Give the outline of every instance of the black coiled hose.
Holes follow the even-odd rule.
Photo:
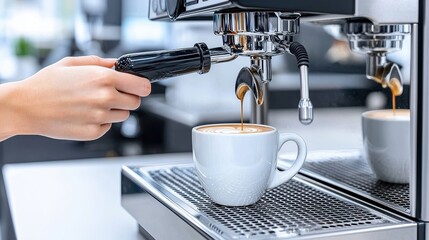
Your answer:
[[[289,50],[291,51],[289,52],[295,56],[297,60],[298,68],[303,65],[309,66],[309,60],[307,52],[304,46],[298,42],[293,42],[290,46]]]

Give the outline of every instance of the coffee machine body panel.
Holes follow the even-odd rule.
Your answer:
[[[335,22],[353,19],[366,19],[376,24],[387,24],[414,23],[418,23],[418,0],[398,0],[393,3],[388,0],[366,1],[368,0],[290,0],[284,1],[270,0],[266,1],[250,0],[151,0],[149,3],[149,18],[152,20],[169,20],[184,19],[207,20],[212,20],[214,12],[247,11],[268,11],[297,12],[301,13],[303,18],[314,22],[335,23]]]
[[[299,0],[290,0],[284,1],[270,0],[266,1],[252,0],[150,0],[149,18],[153,20],[158,19],[170,19],[173,12],[177,15],[173,17],[175,19],[192,18],[212,20],[213,12],[235,10],[240,9],[246,11],[254,10],[273,11],[296,12],[307,13],[308,15],[323,14],[338,14],[350,16],[355,13],[355,0],[344,0],[340,1],[334,0],[309,0],[305,1]]]

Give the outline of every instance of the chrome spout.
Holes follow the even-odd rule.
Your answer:
[[[243,99],[246,93],[250,91],[257,105],[262,105],[264,101],[263,102],[264,96],[262,85],[262,81],[261,76],[259,72],[259,68],[255,65],[250,66],[252,67],[245,67],[241,69],[237,77],[235,87],[235,93],[238,99]]]
[[[378,83],[382,85],[384,88],[388,87],[391,89],[395,96],[401,95],[403,91],[402,79],[402,75],[398,65],[396,63],[388,62],[386,59],[386,52],[380,53],[367,53],[366,76],[367,78],[373,80]]]
[[[251,106],[251,122],[259,124],[268,124],[268,83],[272,80],[271,60],[271,56],[251,56],[251,67],[249,68],[246,67],[241,70],[237,78],[236,83],[236,95],[239,100],[243,99],[247,91],[251,91],[255,101],[252,101]]]

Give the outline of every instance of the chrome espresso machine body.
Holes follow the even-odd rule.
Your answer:
[[[313,117],[313,109],[308,90],[308,70],[309,60],[304,47],[294,40],[298,34],[300,20],[322,25],[339,25],[343,35],[348,37],[351,50],[366,55],[366,77],[386,87],[402,92],[403,78],[400,67],[386,58],[390,53],[401,49],[405,35],[411,38],[410,84],[411,144],[410,184],[393,184],[376,181],[360,152],[344,151],[310,154],[301,172],[289,182],[267,192],[256,205],[241,207],[227,207],[216,205],[210,201],[199,184],[190,161],[174,161],[169,165],[133,167],[122,167],[122,205],[138,222],[142,234],[149,239],[348,239],[429,239],[429,73],[427,68],[429,59],[429,5],[423,0],[374,1],[360,0],[287,0],[283,1],[265,0],[151,0],[149,17],[154,20],[175,20],[188,19],[213,21],[214,34],[222,36],[223,46],[211,49],[201,42],[188,49],[126,55],[120,58],[116,66],[117,70],[147,77],[153,81],[163,78],[193,72],[205,73],[209,71],[211,64],[233,61],[236,57],[249,57],[251,65],[239,71],[236,83],[236,95],[243,94],[239,90],[243,84],[251,91],[255,99],[252,109],[252,122],[266,123],[268,107],[268,85],[272,78],[271,67],[272,56],[283,54],[296,55],[301,81],[301,101],[297,103],[299,119],[303,124],[311,124]]]

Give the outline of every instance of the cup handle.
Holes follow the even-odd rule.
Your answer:
[[[279,137],[279,145],[278,152],[286,142],[291,141],[296,142],[298,149],[298,154],[296,159],[293,164],[290,168],[283,171],[276,169],[273,177],[268,187],[270,189],[276,187],[285,182],[291,179],[299,171],[303,164],[306,158],[307,154],[307,148],[305,142],[299,135],[291,133],[282,133]],[[278,158],[276,161],[278,162]]]

